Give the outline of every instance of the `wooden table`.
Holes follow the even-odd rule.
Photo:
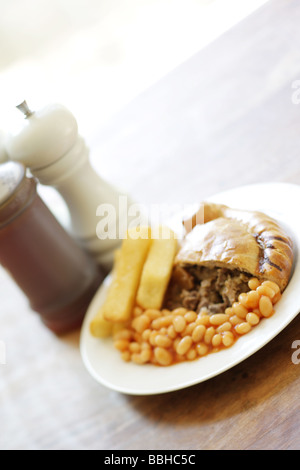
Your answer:
[[[300,79],[300,6],[298,0],[274,0],[193,57],[135,100],[98,132],[91,141],[93,163],[103,175],[132,193],[139,201],[149,203],[188,203],[203,199],[219,191],[250,183],[273,181],[300,183],[300,106],[293,102],[293,81]],[[84,368],[79,351],[79,331],[62,339],[56,338],[42,326],[37,316],[28,309],[26,300],[5,273],[1,272],[1,319],[0,338],[6,345],[6,365],[0,365],[0,447],[7,449],[234,449],[300,449],[299,420],[300,366],[291,363],[292,342],[300,338],[300,319],[296,318],[287,328],[259,352],[230,370],[208,381],[184,390],[156,396],[136,397],[119,394],[96,383]]]

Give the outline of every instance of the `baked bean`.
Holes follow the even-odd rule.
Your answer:
[[[252,312],[249,312],[246,317],[247,322],[252,326],[254,326],[258,324],[260,320],[259,316],[256,314]]]
[[[127,329],[123,329],[114,334],[114,339],[116,340],[125,339],[130,340],[132,337],[132,331],[126,328]]]
[[[151,323],[151,328],[157,330],[159,330],[163,325],[163,317],[161,317],[154,319]]]
[[[129,348],[130,352],[135,353],[139,353],[141,349],[141,347],[139,343],[137,342],[132,342],[129,344]]]
[[[207,326],[210,324],[210,316],[208,315],[203,315],[199,314],[196,320],[196,324],[199,325],[201,324]]]
[[[154,341],[157,346],[164,348],[169,348],[172,344],[172,340],[166,336],[165,336],[161,334],[156,335],[156,336]]]
[[[230,347],[234,342],[234,336],[232,332],[230,331],[226,331],[222,336],[222,342],[225,347]]]
[[[212,346],[215,347],[219,347],[222,342],[222,338],[221,334],[218,333],[216,334],[212,337]]]
[[[159,329],[158,332],[158,333],[162,335],[166,335],[167,333],[167,327],[163,327]]]
[[[229,315],[220,313],[218,314],[213,314],[210,318],[210,322],[212,325],[216,325],[218,326],[224,323],[229,319]]]
[[[144,314],[140,315],[133,319],[132,324],[133,330],[134,328],[137,332],[141,333],[145,330],[150,326],[151,320],[148,315]]]
[[[148,341],[150,337],[151,332],[152,330],[148,328],[149,329],[144,330],[142,334],[142,338],[144,341]]]
[[[184,316],[185,320],[189,323],[194,322],[197,318],[197,313],[193,311],[188,311]]]
[[[158,334],[159,334],[158,331],[154,331],[156,330],[152,331],[149,337],[149,341],[152,346],[155,346],[155,339]]]
[[[170,352],[163,348],[159,347],[155,347],[154,352],[154,356],[158,363],[163,366],[167,366],[171,364],[173,359],[172,355]]]
[[[150,348],[143,348],[140,354],[140,358],[143,363],[149,362],[151,358],[152,354],[152,352]]]
[[[260,319],[261,315],[259,308],[256,308],[252,310],[252,313],[255,313]]]
[[[180,333],[181,332],[185,329],[186,325],[186,321],[184,317],[179,315],[176,315],[173,319],[173,324],[175,331]]]
[[[169,326],[167,332],[168,336],[172,339],[175,339],[177,335],[177,332],[176,332],[173,324]]]
[[[247,294],[245,293],[241,293],[238,298],[239,303],[244,306],[246,306],[247,298]]]
[[[163,317],[163,323],[162,327],[166,327],[166,328],[172,324],[173,316],[174,315],[170,314]]]
[[[155,309],[146,309],[145,312],[146,315],[152,320],[156,319],[161,317],[161,312],[159,310]]]
[[[120,351],[123,351],[128,350],[130,342],[129,341],[129,340],[124,339],[121,339],[114,341],[114,347]]]
[[[167,309],[163,309],[161,312],[162,315],[166,316],[171,314],[171,311]]]
[[[259,305],[259,309],[263,317],[269,317],[272,315],[273,311],[273,305],[269,297],[265,296],[263,296],[260,298]]]
[[[262,281],[260,281],[256,278],[252,278],[248,281],[248,285],[250,289],[251,290],[255,290],[260,286],[261,282]]]
[[[235,326],[235,331],[240,335],[242,335],[247,333],[251,330],[251,326],[248,322],[244,322]]]
[[[219,333],[220,333],[231,330],[232,326],[232,324],[228,321],[224,323],[218,327],[216,331]],[[239,320],[241,320],[240,318]]]
[[[173,342],[173,348],[176,353],[176,351],[177,347],[182,338],[181,337],[177,337]]]
[[[234,314],[243,319],[247,317],[246,316],[248,312],[247,308],[243,305],[237,302],[235,302],[232,307]]]
[[[176,308],[178,309],[174,309],[172,312],[173,315],[184,315],[186,314],[188,310],[185,308]]]
[[[195,348],[191,348],[187,353],[186,356],[188,360],[193,360],[197,357],[197,353]]]
[[[200,343],[196,345],[196,350],[199,356],[203,356],[207,354],[209,349],[207,345],[203,343]]]
[[[191,336],[186,336],[179,341],[177,346],[176,349],[177,354],[182,355],[186,354],[190,348],[193,342]]]
[[[266,285],[263,285],[263,284],[257,288],[257,293],[262,296],[268,296],[271,300],[275,295],[275,291]]]
[[[266,286],[272,289],[275,293],[276,295],[279,291],[280,293],[280,288],[275,282],[269,281],[264,281],[262,284],[262,286]]]
[[[231,324],[234,326],[238,324],[244,322],[242,321],[244,320],[236,315],[232,315],[234,316],[230,317],[230,319],[229,319]]]
[[[204,336],[206,331],[206,327],[203,325],[196,325],[193,331],[192,336],[193,341],[196,343],[202,340]]]
[[[151,356],[151,352],[150,348],[149,350],[144,349],[139,353],[133,353],[131,357],[131,360],[136,363],[139,364],[144,364],[150,361]]]
[[[180,333],[181,337],[188,336],[188,335],[191,336],[193,331],[195,327],[195,323],[189,323],[191,324],[187,324],[186,328]]]
[[[131,359],[131,355],[129,351],[127,350],[128,351],[124,351],[121,353],[121,357],[125,362],[129,362]]]
[[[225,309],[225,314],[226,314],[230,316],[234,315],[234,311],[233,311],[232,307],[229,307]]]
[[[207,344],[211,344],[212,337],[214,336],[215,332],[215,328],[213,327],[208,327],[206,331],[204,337],[204,342]]]
[[[171,315],[169,316],[163,316],[159,318],[154,319],[151,324],[152,328],[159,330],[161,328],[165,326],[169,326],[172,322],[172,317]]]
[[[256,308],[258,305],[260,297],[258,290],[261,287],[258,287],[257,290],[253,290],[247,293],[246,296],[245,306],[249,309]]]

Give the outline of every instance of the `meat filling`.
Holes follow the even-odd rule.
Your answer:
[[[172,310],[179,307],[183,307],[198,312],[204,308],[211,313],[219,313],[223,312],[237,300],[240,293],[249,291],[248,282],[252,275],[238,271],[221,268],[211,268],[191,265],[183,267],[177,265],[173,270],[171,281],[165,299],[165,308]]]

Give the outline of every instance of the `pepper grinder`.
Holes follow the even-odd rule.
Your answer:
[[[110,270],[112,266],[114,253],[120,244],[119,229],[121,223],[126,225],[127,215],[127,205],[119,204],[120,196],[125,196],[101,177],[92,167],[89,161],[89,151],[84,140],[78,133],[78,127],[76,119],[68,109],[59,104],[49,105],[38,111],[32,112],[25,101],[16,107],[23,113],[25,117],[19,130],[6,135],[4,142],[4,148],[0,149],[0,156],[3,162],[6,158],[22,163],[41,184],[53,186],[61,195],[66,202],[70,215],[71,224],[70,231],[79,244],[89,252],[104,269]],[[111,234],[100,238],[96,229],[99,222],[99,214],[97,210],[102,203],[113,208],[109,222]]]

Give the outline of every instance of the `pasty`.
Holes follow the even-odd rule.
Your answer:
[[[165,307],[170,308],[176,308],[181,306],[198,311],[204,306],[212,312],[222,312],[236,301],[240,293],[249,291],[248,281],[253,277],[263,280],[269,280],[275,282],[282,292],[288,284],[293,264],[293,251],[292,240],[278,222],[264,213],[232,209],[226,206],[212,203],[202,203],[199,213],[203,214],[203,223],[196,224],[196,215],[184,224],[192,229],[186,236],[176,257],[171,282],[166,296]]]

